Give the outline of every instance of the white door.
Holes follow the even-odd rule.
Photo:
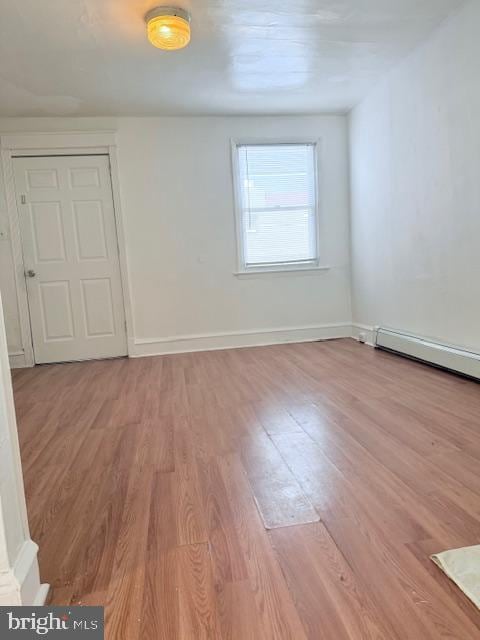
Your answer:
[[[35,359],[36,363],[56,362],[102,358],[127,355],[126,334],[115,219],[111,187],[108,156],[84,156],[27,157],[14,159],[15,180]]]

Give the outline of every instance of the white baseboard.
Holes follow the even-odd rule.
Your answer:
[[[0,605],[4,606],[39,605],[44,604],[49,592],[49,585],[40,583],[38,563],[37,558],[38,547],[32,540],[27,540],[23,544],[11,569],[0,573]]]
[[[219,333],[173,336],[162,338],[141,338],[129,340],[129,357],[139,357],[224,349],[271,345],[286,343],[297,343],[331,339],[352,337],[359,340],[361,334],[365,334],[365,342],[372,347],[374,343],[374,328],[360,324],[352,324],[348,322],[341,322],[321,325],[280,328]],[[31,367],[22,351],[9,353],[10,369]]]
[[[20,368],[25,368],[31,366],[31,365],[27,363],[25,355],[23,351],[16,352],[9,352],[9,363],[11,369]]]
[[[373,347],[374,341],[374,328],[366,325],[342,322],[321,325],[279,328],[219,333],[173,336],[162,338],[141,338],[129,340],[129,357],[135,358],[140,357],[225,349],[272,345],[286,343],[298,343],[332,339],[353,337],[359,341],[361,333],[365,335],[365,343]],[[30,367],[23,351],[9,353],[10,369]]]
[[[129,353],[130,357],[140,357],[202,351],[272,345],[276,344],[310,342],[320,340],[351,337],[352,329],[350,322],[342,322],[315,326],[280,328],[252,331],[176,336],[163,338],[137,339],[130,346]]]
[[[351,337],[366,344],[370,346],[374,346],[375,342],[375,328],[371,326],[355,323],[353,323],[352,326]]]
[[[50,594],[50,585],[46,583],[41,584],[36,597],[33,603],[33,606],[42,606],[46,604],[48,600],[49,592]]]

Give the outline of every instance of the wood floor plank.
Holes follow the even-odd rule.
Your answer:
[[[301,432],[301,428],[284,407],[275,402],[263,402],[255,405],[255,411],[260,422],[268,434],[291,433]]]
[[[175,508],[177,528],[177,541],[178,545],[185,545],[203,543],[208,542],[207,529],[205,518],[204,506],[202,502],[196,465],[186,464],[177,464],[175,471],[175,476],[174,480],[175,484]]]
[[[151,497],[149,507],[150,512],[147,537],[145,577],[143,596],[143,605],[139,614],[141,630],[141,638],[158,638],[158,640],[173,640],[179,637],[178,633],[179,625],[179,609],[176,572],[177,562],[176,553],[177,537],[175,508],[173,494],[173,474],[156,472],[153,476]]]
[[[106,636],[120,640],[136,640],[141,638],[141,619],[138,614],[142,609],[145,584],[148,534],[150,515],[149,506],[153,483],[153,471],[140,466],[132,465],[116,543],[111,576],[107,589],[105,606]]]
[[[245,580],[248,576],[247,562],[242,549],[240,538],[241,533],[235,526],[234,512],[236,505],[231,502],[224,479],[217,458],[212,458],[207,461],[201,460],[196,461],[202,497],[206,520],[207,531],[217,584],[222,588],[225,583],[232,583]]]
[[[263,636],[260,626],[259,619],[256,609],[255,599],[250,584],[248,580],[225,583],[220,586],[216,582],[216,587],[219,621],[220,635],[222,640],[262,640]]]
[[[364,417],[363,412],[358,410],[358,404],[343,403],[337,397],[332,404],[324,398],[322,402],[322,409],[334,407],[335,414],[328,414],[340,430],[347,430],[349,434],[381,464],[380,470],[383,475],[383,486],[391,485],[392,496],[397,492],[400,498],[405,496],[412,504],[416,504],[416,513],[422,516],[422,523],[425,528],[429,527],[429,538],[442,530],[446,539],[452,528],[450,523],[456,516],[458,520],[457,529],[462,521],[462,529],[467,530],[470,536],[479,536],[478,521],[475,514],[462,512],[462,505],[457,505],[449,501],[451,508],[450,514],[447,506],[437,499],[432,498],[437,488],[446,487],[458,489],[461,493],[474,499],[470,489],[462,486],[458,482],[437,468],[427,459],[418,455],[414,450],[402,448],[397,441],[393,440],[383,432],[380,424]],[[397,481],[400,480],[403,490],[398,493]],[[385,474],[384,469],[389,470],[390,474]]]
[[[443,550],[442,544],[436,540],[429,539],[407,544],[407,548],[428,573],[436,584],[443,588],[447,595],[470,619],[474,625],[480,629],[480,617],[477,609],[470,599],[466,598],[450,578],[445,575],[435,563],[430,560],[430,556]],[[452,548],[455,548],[456,544],[452,544]]]
[[[198,638],[198,640],[215,640],[220,638],[220,631],[216,600],[208,544],[192,544],[176,548],[179,606],[179,638]]]
[[[370,599],[359,586],[353,572],[323,524],[319,523],[294,528],[271,531],[270,535],[293,594],[303,622],[308,631],[308,637],[313,639],[333,638],[355,640],[359,637],[366,640],[376,640],[386,638],[402,640],[403,636],[388,620],[382,618],[380,611],[375,611]]]
[[[230,502],[233,506],[233,525],[239,535],[239,542],[246,562],[248,577],[254,594],[262,637],[273,640],[278,637],[287,640],[301,640],[306,638],[304,629],[294,605],[283,575],[253,502],[247,478],[238,456],[232,456],[220,460],[221,475],[225,484]]]
[[[450,637],[459,640],[478,637],[478,629],[445,593],[438,584],[413,557],[405,545],[391,540],[371,522],[365,526],[356,524],[356,535],[351,535],[351,524],[347,518],[335,518],[335,514],[328,514],[325,524],[339,548],[367,592],[375,592],[388,616],[402,632],[405,639]],[[382,585],[382,589],[376,589],[377,580]]]
[[[363,482],[355,470],[345,466],[340,470],[319,445],[306,434],[292,434],[274,437],[274,441],[322,519],[330,512],[345,516],[349,516],[357,523],[364,522],[366,515],[370,515],[382,528],[399,541],[413,541],[428,535],[421,523],[411,511],[412,503],[405,510],[393,491],[386,493],[382,481],[369,484]],[[381,465],[374,465],[373,469],[380,477],[382,470]],[[390,508],[384,509],[389,502]]]
[[[435,456],[425,459],[418,458],[413,452],[403,460],[397,456],[397,447],[382,447],[382,435],[376,436],[376,428],[354,420],[324,402],[321,407],[315,406],[302,409],[295,407],[291,410],[304,429],[317,444],[322,446],[326,457],[342,473],[344,478],[354,483],[356,497],[368,506],[372,497],[383,504],[388,503],[390,507],[384,518],[379,517],[378,522],[391,520],[393,527],[392,534],[396,537],[401,534],[406,542],[442,534],[442,540],[450,539],[453,528],[448,524],[456,516],[464,525],[456,528],[462,531],[465,543],[478,537],[477,517],[479,504],[478,495],[434,466]],[[306,440],[304,450],[307,457],[315,454]],[[289,456],[293,454],[295,448],[289,451],[288,438],[284,438]],[[398,515],[396,525],[394,515]],[[375,477],[376,482],[370,482]],[[412,490],[412,483],[416,490]]]
[[[270,438],[266,434],[257,436],[244,438],[241,447],[241,456],[261,515],[266,529],[271,529],[315,522],[319,520],[319,516]]]

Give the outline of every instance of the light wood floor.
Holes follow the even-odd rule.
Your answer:
[[[480,614],[427,558],[435,551],[480,543],[480,385],[346,340],[323,343],[278,346],[139,359],[44,366],[13,373],[32,538],[40,544],[41,577],[53,585],[52,603],[105,604],[109,640],[213,639],[412,640],[479,640]]]

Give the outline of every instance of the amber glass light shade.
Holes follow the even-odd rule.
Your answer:
[[[152,45],[163,50],[175,50],[183,48],[188,45],[190,38],[190,19],[188,13],[178,9],[162,8],[150,11],[146,17],[148,38]]]

